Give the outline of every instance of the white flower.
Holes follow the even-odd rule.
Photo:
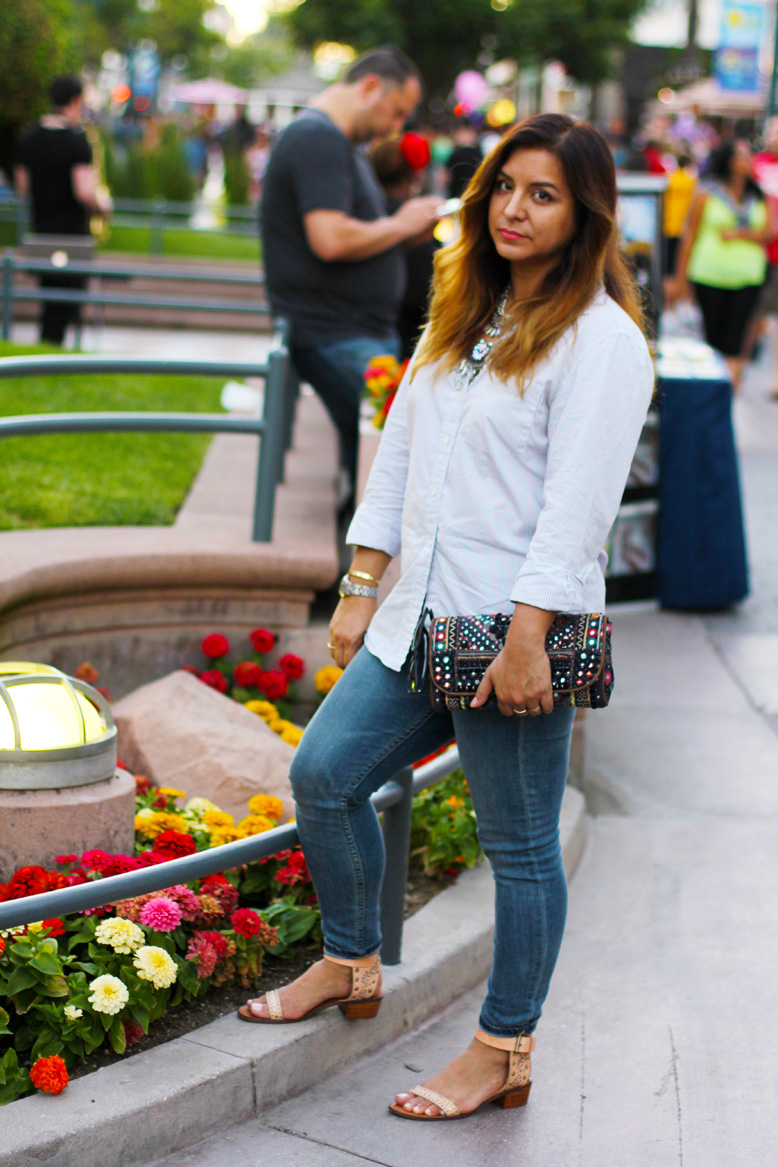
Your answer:
[[[156,989],[168,987],[174,983],[177,977],[177,967],[174,961],[164,949],[156,946],[144,946],[137,951],[133,964],[140,979],[150,980]]]
[[[129,999],[129,990],[119,978],[108,974],[103,974],[90,983],[89,987],[91,991],[89,1001],[97,1013],[116,1014],[125,1006]]]
[[[64,1009],[64,1015],[67,1021],[72,1022],[83,1016],[83,1010],[71,1005],[67,1005]]]
[[[95,937],[98,942],[112,947],[118,954],[128,954],[138,949],[144,944],[145,935],[139,926],[132,921],[119,917],[102,919],[95,929]]]

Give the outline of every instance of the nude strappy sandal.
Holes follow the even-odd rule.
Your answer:
[[[381,963],[379,954],[353,959],[338,958],[324,954],[324,960],[334,964],[350,967],[352,971],[352,989],[350,995],[344,998],[334,998],[328,999],[313,1007],[297,1018],[285,1018],[278,990],[270,990],[264,997],[271,1016],[262,1017],[252,1014],[250,1007],[255,1001],[260,1002],[261,998],[251,1000],[237,1010],[237,1015],[241,1020],[258,1023],[273,1024],[291,1023],[303,1021],[326,1009],[336,1006],[340,1009],[346,1019],[352,1020],[373,1018],[377,1015],[382,999],[380,992]]]
[[[527,1103],[531,1086],[531,1052],[535,1049],[536,1041],[533,1036],[523,1033],[514,1038],[500,1038],[487,1034],[479,1028],[476,1032],[476,1039],[489,1046],[509,1052],[509,1065],[505,1084],[499,1092],[487,1099],[475,1109],[464,1113],[449,1099],[421,1085],[413,1086],[408,1092],[437,1106],[443,1113],[436,1115],[413,1112],[396,1103],[389,1105],[390,1111],[403,1118],[430,1121],[460,1119],[475,1113],[487,1104],[492,1103],[505,1109],[523,1106]]]

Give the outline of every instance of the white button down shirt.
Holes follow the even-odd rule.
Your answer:
[[[365,642],[370,651],[395,671],[403,667],[424,602],[439,616],[510,612],[518,602],[555,612],[603,611],[605,597],[606,538],[616,515],[653,390],[654,372],[645,339],[626,313],[603,290],[537,368],[524,394],[482,368],[468,386],[457,375],[442,373],[438,364],[423,366],[412,380],[406,373],[388,417],[363,500],[349,528],[346,542],[401,556],[401,577],[370,623]]]

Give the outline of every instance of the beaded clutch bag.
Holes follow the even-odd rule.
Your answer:
[[[411,665],[411,688],[415,691],[421,688],[427,673],[433,707],[440,710],[467,709],[487,668],[503,648],[511,619],[507,614],[463,617],[433,617],[428,633],[428,647],[424,646],[425,635],[415,637]],[[561,614],[556,617],[547,633],[545,645],[550,661],[555,705],[594,708],[607,707],[614,682],[611,654],[611,623],[604,613],[579,614]],[[425,615],[419,623],[423,634]]]

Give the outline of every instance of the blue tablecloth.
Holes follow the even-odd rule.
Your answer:
[[[662,607],[711,611],[743,600],[749,588],[737,458],[731,417],[732,391],[724,362],[713,350],[697,341],[664,341],[657,364],[660,417],[660,441],[659,510],[657,536],[657,594]]]

